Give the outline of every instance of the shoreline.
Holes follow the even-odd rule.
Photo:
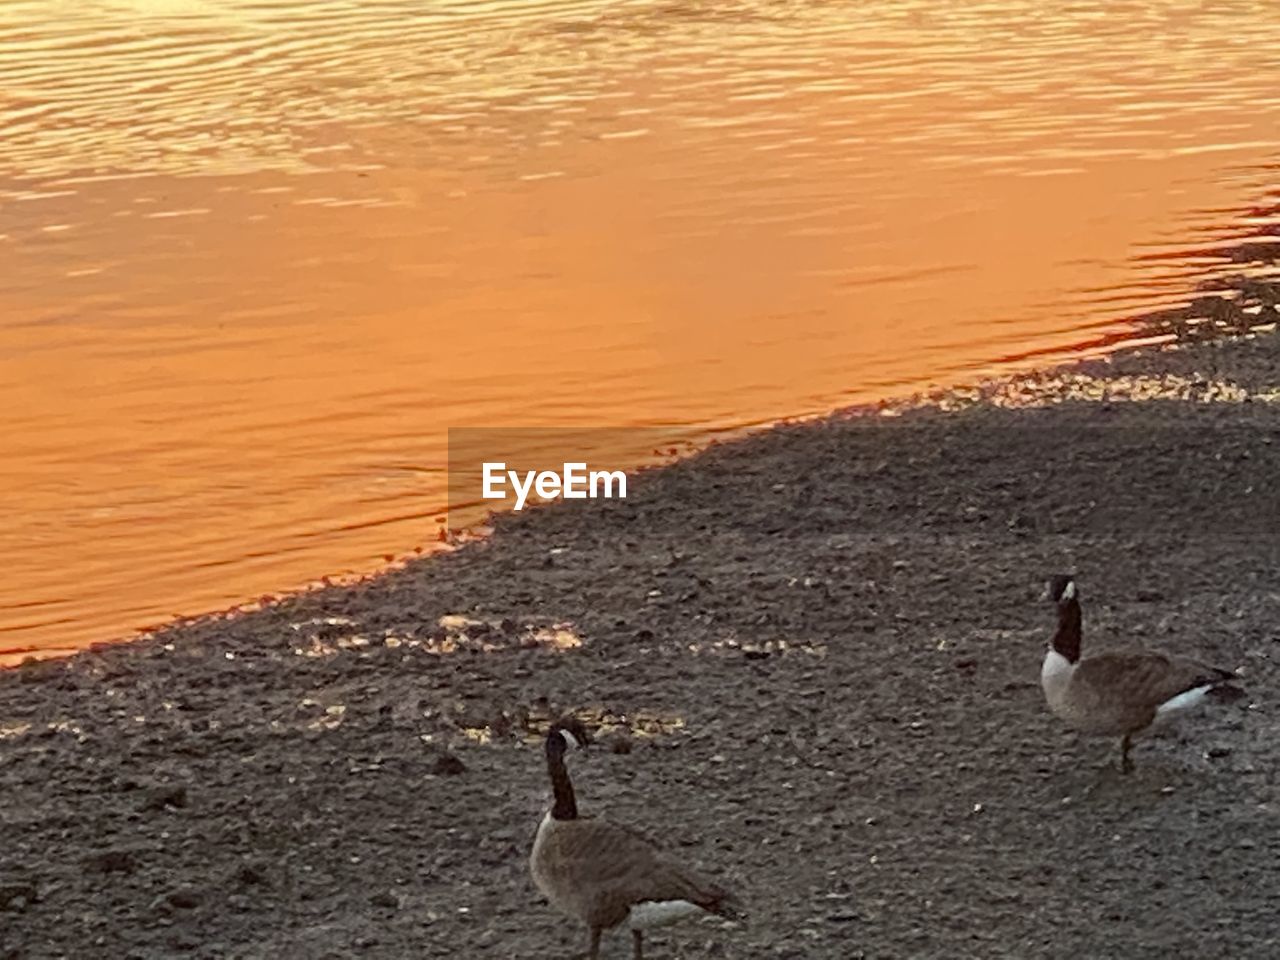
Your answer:
[[[145,637],[0,671],[0,774],[7,845],[0,882],[8,896],[0,956],[279,957],[565,957],[582,945],[533,890],[524,862],[545,792],[536,732],[550,714],[572,708],[633,745],[574,768],[583,809],[630,820],[739,887],[755,918],[745,927],[692,923],[655,936],[654,956],[698,957],[1166,956],[1190,940],[1235,957],[1274,957],[1280,944],[1268,890],[1280,883],[1280,796],[1274,762],[1280,498],[1280,337],[1274,335],[1118,353],[882,411],[854,409],[713,444],[677,463],[638,471],[628,501],[562,502],[496,518],[492,536],[353,583],[297,593],[259,610],[180,622]],[[1074,737],[1044,711],[1036,678],[1053,614],[1035,599],[1044,575],[1070,569],[1081,577],[1088,644],[1152,643],[1241,668],[1250,700],[1138,746],[1131,778],[1104,769],[1114,745]]]
[[[1007,385],[1033,381],[1049,370],[1086,368],[1090,363],[1133,354],[1145,355],[1164,337],[1180,350],[1220,338],[1270,332],[1280,323],[1280,281],[1264,276],[1250,276],[1280,255],[1280,243],[1253,240],[1202,252],[1241,266],[1246,272],[1203,280],[1194,288],[1199,294],[1183,305],[1145,313],[1128,319],[1132,327],[1119,334],[1111,333],[1077,345],[1067,355],[1055,350],[1003,358],[1004,372],[980,378],[972,385],[947,386],[881,400],[862,402],[828,412],[782,416],[768,424],[748,424],[712,431],[695,442],[682,435],[675,444],[687,452],[720,442],[731,442],[780,426],[817,421],[875,410],[892,412],[919,406],[953,409],[957,401],[989,395]],[[349,585],[388,574],[401,566],[441,552],[430,542],[385,555],[386,564],[363,573],[349,571],[311,577],[298,586],[255,592],[224,607],[173,616],[170,620],[144,622],[126,633],[56,645],[20,644],[0,651],[0,672],[20,663],[25,658],[60,658],[104,644],[137,642],[165,630],[233,612],[247,611],[302,593]],[[672,458],[658,454],[629,469],[629,473],[669,465]],[[452,505],[447,501],[427,513],[448,513]],[[450,533],[450,524],[436,531],[443,536]]]

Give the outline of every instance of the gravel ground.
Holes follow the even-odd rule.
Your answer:
[[[1280,337],[1125,355],[945,397],[938,404],[782,426],[637,476],[626,501],[572,502],[501,519],[493,537],[361,583],[300,595],[259,611],[184,623],[149,639],[0,673],[0,958],[437,958],[557,960],[581,954],[586,937],[542,902],[527,875],[527,852],[548,793],[538,737],[549,716],[569,709],[600,726],[603,744],[572,765],[582,810],[631,822],[740,891],[751,920],[690,922],[650,938],[650,958],[855,958],[1280,956],[1280,813],[1276,769],[1280,580]],[[1114,742],[1079,739],[1045,712],[1037,672],[1055,615],[1037,596],[1045,575],[1076,571],[1085,603],[1086,648],[1153,643],[1240,669],[1249,698],[1213,709],[1136,748],[1134,775],[1117,773]],[[606,955],[629,958],[629,939],[614,935]]]

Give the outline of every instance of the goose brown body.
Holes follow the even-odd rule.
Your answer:
[[[700,877],[688,868],[671,860],[645,838],[620,825],[590,818],[559,821],[548,813],[539,828],[530,865],[536,885],[561,912],[577,918],[591,928],[610,929],[632,919],[633,909],[639,905],[686,902],[698,911],[722,913],[728,892]]]
[[[1236,677],[1233,673],[1195,660],[1147,650],[1106,652],[1081,658],[1082,621],[1078,589],[1072,577],[1057,576],[1048,583],[1049,596],[1058,605],[1059,623],[1042,666],[1041,683],[1050,711],[1082,734],[1122,737],[1122,770],[1133,768],[1129,756],[1131,738],[1149,728],[1159,720],[1195,706],[1207,694],[1216,689],[1237,690],[1226,685]]]
[[[1051,681],[1045,685],[1046,698],[1051,711],[1081,733],[1101,736],[1135,734],[1152,725],[1162,706],[1189,692],[1222,684],[1233,678],[1231,673],[1190,659],[1173,657],[1151,651],[1108,652],[1081,659],[1074,667],[1065,683],[1055,684]]]
[[[674,859],[645,837],[624,825],[578,815],[575,795],[563,758],[569,745],[585,746],[588,734],[575,719],[553,724],[546,741],[547,764],[556,802],[539,825],[530,857],[530,871],[536,886],[558,910],[586,925],[590,936],[588,958],[598,960],[601,933],[625,923],[632,931],[635,960],[643,960],[643,930],[704,912],[729,916],[735,915],[731,894]]]

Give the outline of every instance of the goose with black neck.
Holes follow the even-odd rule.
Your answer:
[[[552,724],[544,741],[546,761],[554,797],[553,805],[538,827],[530,859],[531,874],[537,887],[560,912],[583,923],[588,928],[588,960],[599,960],[602,933],[624,924],[631,930],[634,960],[643,960],[643,932],[695,915],[710,914],[731,917],[738,915],[730,892],[703,878],[630,828],[604,820],[579,816],[575,793],[564,758],[571,749],[585,748],[590,741],[588,732],[576,718],[567,718]]]
[[[1110,651],[1082,657],[1082,617],[1079,589],[1073,576],[1057,575],[1047,582],[1047,595],[1057,606],[1058,624],[1041,667],[1041,685],[1051,712],[1077,731],[1090,736],[1121,736],[1121,771],[1128,773],[1134,768],[1130,755],[1133,738],[1161,723],[1195,708],[1211,693],[1226,697],[1243,695],[1239,688],[1230,685],[1236,674],[1189,658],[1165,654],[1154,650]]]

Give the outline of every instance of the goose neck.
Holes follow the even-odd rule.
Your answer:
[[[556,749],[554,745],[549,743],[547,753],[548,770],[553,789],[554,801],[551,816],[557,820],[572,820],[578,817],[575,794],[564,759],[564,748]]]
[[[1082,637],[1082,617],[1079,601],[1073,597],[1064,604],[1060,605],[1058,625],[1052,640],[1052,648],[1072,664],[1079,661]]]

